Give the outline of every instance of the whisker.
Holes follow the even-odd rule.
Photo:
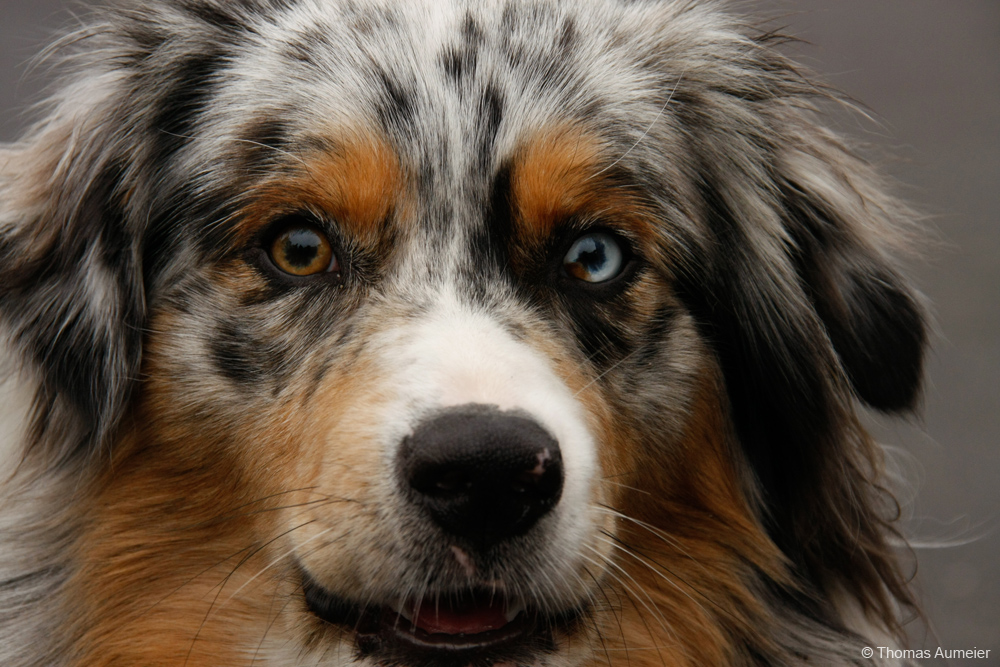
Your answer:
[[[176,528],[176,532],[184,532],[215,525],[232,520],[280,510],[317,505],[344,503],[352,503],[364,504],[359,501],[348,498],[337,498],[321,494],[322,498],[303,502],[258,509],[246,512],[233,513],[216,517],[194,524],[190,524]],[[247,507],[259,501],[252,501],[236,508]],[[274,494],[273,498],[283,494]]]
[[[594,174],[591,178],[595,178],[606,171],[612,168],[629,155],[645,138],[662,115],[666,108],[672,100],[686,72],[682,71],[678,79],[666,100],[652,121],[643,133],[628,150],[611,164]]]
[[[207,567],[188,579],[152,604],[149,608],[145,609],[140,615],[144,615],[148,613],[157,606],[173,595],[201,577],[215,569],[220,565],[246,551],[253,549],[253,546],[247,546],[236,551],[231,554]],[[275,497],[300,490],[305,490],[317,487],[304,487],[301,489],[295,489],[288,491],[272,494],[244,504],[238,507],[243,507]],[[203,527],[207,525],[214,525],[215,520],[208,522],[204,522],[187,527]],[[225,521],[231,518],[236,518],[244,515],[233,515],[230,517],[224,517]],[[243,559],[236,567],[238,568],[247,559]],[[247,557],[251,557],[254,553],[250,553]]]
[[[316,521],[312,519],[283,532],[254,549],[243,557],[237,565],[216,585],[218,589],[201,623],[192,640],[183,665],[186,667],[193,652],[194,647],[203,629],[210,617],[221,593],[225,586],[238,569],[247,562],[255,555],[272,543],[289,534]]]
[[[613,481],[609,478],[601,478],[599,481],[602,483],[613,485],[622,488],[634,491],[642,494],[649,495],[653,495],[650,491],[642,489],[622,483]]]
[[[280,583],[276,584],[274,594],[272,594],[271,602],[268,613],[270,618],[259,643],[258,643],[251,660],[250,667],[253,667],[265,642],[267,636],[277,619],[283,614],[285,610],[292,601],[292,598],[288,598],[277,612],[271,618],[270,616],[273,605],[280,588]]]
[[[573,394],[573,398],[577,398],[579,395],[619,366],[636,354],[637,350],[633,350],[614,363],[609,367],[593,378],[585,385]]]
[[[218,608],[218,611],[225,607],[228,603],[250,584],[265,572],[289,556],[296,552],[299,548],[324,536],[335,529],[335,527],[331,527],[323,530],[303,542],[299,545],[294,546],[283,554],[277,557],[238,587]]]
[[[140,616],[147,614],[173,595],[201,577],[210,572],[229,560],[246,551],[252,549],[252,546],[247,546],[218,561],[194,575],[155,602],[149,607],[141,612]]]
[[[639,609],[639,604],[656,620],[663,632],[677,641],[680,647],[679,639],[667,620],[657,608],[654,601],[622,567],[592,546],[588,545],[589,549],[602,561],[609,567],[618,571],[620,575],[604,567],[607,575],[619,584],[626,597],[637,611],[639,618],[651,639],[656,637],[645,616]],[[632,585],[625,581],[620,574],[632,581]],[[664,657],[660,653],[661,662],[666,665]],[[590,559],[595,565],[599,564]]]
[[[602,560],[609,567],[614,568],[620,575],[605,568],[606,575],[613,578],[621,587],[632,604],[636,605],[636,597],[642,597],[638,601],[660,624],[661,628],[670,635],[675,636],[668,623],[660,610],[656,608],[655,602],[642,588],[628,572],[612,559],[603,554],[591,545],[589,549]],[[600,565],[592,559],[586,559],[595,565]],[[626,577],[631,583],[626,582],[622,577]]]
[[[663,645],[661,646],[637,646],[618,648],[608,648],[607,651],[610,652],[622,651],[626,652],[626,660],[628,663],[628,653],[633,651],[654,650],[658,652],[663,649],[675,649],[678,645]]]
[[[613,541],[611,545],[623,551],[684,594],[708,614],[708,610],[703,607],[694,597],[666,575],[668,574],[685,584],[690,591],[706,602],[717,611],[742,624],[743,620],[730,611],[726,606],[719,603],[698,588],[692,585],[683,577],[679,575],[670,568],[649,556],[632,545],[625,542],[619,537],[602,530],[602,534]],[[680,547],[680,543],[675,540],[677,549],[681,552],[711,578],[715,575],[698,561]]]
[[[584,568],[585,572],[590,576],[593,581],[595,586],[605,600],[608,609],[612,614],[618,626],[623,645],[627,650],[627,642],[620,615],[615,610],[610,600],[604,587],[592,572],[588,569]],[[596,619],[591,619],[596,632],[609,667],[613,667],[607,644],[601,631],[597,623]],[[628,653],[626,650],[626,665],[631,664]]]
[[[652,572],[661,578],[678,591],[683,594],[694,603],[708,616],[708,612],[701,603],[696,600],[691,594],[677,583],[635,553],[633,549],[627,548],[621,544],[618,544],[619,540],[602,531],[603,534],[611,538],[611,539],[606,538],[602,539],[603,542],[629,556],[641,564],[645,566]]]
[[[688,559],[705,574],[712,578],[713,573],[698,559],[693,556],[679,539],[662,529],[653,525],[630,516],[612,507],[598,503],[596,506],[599,511],[603,511],[611,515],[629,522],[646,530],[672,548],[670,553],[679,552]],[[620,537],[615,538],[624,544]]]
[[[678,552],[684,556],[710,578],[714,578],[714,573],[704,566],[702,562],[687,551],[681,541],[667,532],[657,527],[630,516],[614,508],[601,504],[597,504],[596,509],[629,522],[646,530],[670,547],[670,553]],[[625,543],[620,536],[612,536],[616,541],[648,558],[658,566],[673,576],[677,576],[674,572],[665,566],[649,557],[646,553],[641,552],[632,545]],[[715,607],[716,603],[692,586],[691,589],[699,594]],[[682,576],[678,578],[683,580]]]
[[[234,141],[240,143],[245,143],[269,150],[297,161],[308,170],[311,171],[312,169],[311,165],[305,161],[302,157],[284,149],[245,138],[233,138]]]
[[[597,503],[595,509],[615,517],[632,523],[648,531],[669,545],[675,548],[698,565],[702,564],[687,552],[683,547],[682,543],[678,539],[667,532],[651,524],[644,522],[605,504]],[[704,572],[708,573],[707,568]]]

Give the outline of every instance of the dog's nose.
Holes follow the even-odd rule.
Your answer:
[[[424,422],[402,442],[399,454],[399,468],[404,485],[412,501],[427,510],[434,521],[447,532],[468,539],[479,547],[488,546],[525,532],[558,503],[563,485],[563,467],[558,442],[535,421],[526,415],[501,411],[495,407],[472,404],[442,412]]]

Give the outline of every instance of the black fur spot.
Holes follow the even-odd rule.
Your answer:
[[[382,84],[384,93],[377,107],[377,112],[379,119],[384,127],[404,130],[412,125],[415,112],[415,93],[405,89],[402,83],[383,69],[378,67],[377,74]]]
[[[462,35],[464,40],[467,45],[477,47],[483,42],[484,35],[480,27],[471,12],[467,12],[463,20],[462,27]]]
[[[158,107],[151,123],[157,149],[154,154],[160,161],[165,161],[188,142],[195,129],[198,116],[209,105],[219,72],[226,66],[227,56],[223,51],[216,49],[211,51],[187,56],[170,73],[170,84],[163,88]]]
[[[506,271],[510,264],[510,256],[508,248],[514,232],[511,184],[511,165],[505,164],[498,169],[491,186],[484,213],[484,224],[473,234],[471,249],[474,263],[480,266],[488,266],[495,275]]]
[[[283,54],[287,59],[301,63],[313,67],[317,67],[316,53],[320,51],[319,47],[325,43],[325,36],[317,30],[307,30],[300,33],[298,39],[290,42],[282,47]]]
[[[474,75],[478,62],[478,53],[474,51],[470,51],[460,48],[450,47],[445,49],[441,56],[441,64],[447,77],[456,85],[460,84],[465,77]]]
[[[231,3],[229,6],[205,2],[185,0],[178,5],[190,15],[212,27],[227,33],[238,33],[249,29],[249,23],[238,11],[240,3]]]
[[[251,19],[255,17],[267,19],[271,13],[290,8],[296,0],[228,0],[224,2],[205,2],[201,0],[184,0],[178,5],[190,15],[221,32],[234,35],[243,32],[254,31]]]
[[[641,337],[638,349],[634,359],[634,365],[640,367],[644,364],[652,361],[660,354],[660,347],[667,338],[674,327],[680,311],[673,305],[664,305],[657,310],[655,316],[647,325],[644,333]]]
[[[558,45],[564,56],[568,55],[575,47],[577,40],[577,32],[575,22],[572,18],[567,18],[563,23]]]
[[[154,286],[156,279],[169,264],[178,249],[188,242],[197,248],[205,259],[219,260],[240,250],[233,246],[230,225],[208,224],[212,221],[235,220],[237,208],[233,200],[234,193],[240,193],[244,184],[240,182],[232,183],[229,189],[217,191],[208,191],[200,189],[197,183],[189,181],[178,186],[175,191],[164,193],[156,209],[157,213],[151,218],[142,245],[143,269],[147,285]]]
[[[599,367],[608,365],[630,353],[635,346],[635,341],[624,324],[632,314],[630,304],[622,300],[597,302],[581,297],[562,299],[570,316],[575,335],[586,358]]]
[[[154,25],[142,23],[131,23],[122,28],[124,36],[131,40],[138,48],[129,63],[134,66],[141,65],[142,61],[162,46],[169,37],[168,33]]]
[[[289,127],[283,117],[287,113],[281,110],[273,110],[253,122],[249,123],[241,134],[240,152],[248,170],[272,163],[281,158],[288,147],[289,133]]]
[[[464,79],[472,79],[476,74],[480,49],[484,40],[484,34],[471,14],[467,12],[462,27],[462,43],[458,46],[447,47],[442,54],[440,60],[446,75],[456,86],[460,85]]]
[[[486,87],[480,100],[478,115],[481,119],[479,140],[480,144],[477,161],[479,166],[479,173],[487,172],[492,166],[496,138],[504,115],[504,98],[495,85],[491,84]]]
[[[210,350],[214,364],[223,375],[237,385],[249,388],[272,379],[268,365],[263,363],[268,357],[263,349],[240,322],[229,320],[219,325],[210,343]]]

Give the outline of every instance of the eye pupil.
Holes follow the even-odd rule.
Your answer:
[[[607,262],[605,246],[598,243],[594,238],[585,238],[581,242],[576,260],[576,262],[582,265],[587,270],[591,272],[598,270]]]
[[[616,239],[608,233],[592,233],[580,237],[571,247],[564,259],[564,268],[569,275],[585,282],[596,283],[604,282],[613,278],[620,274],[624,264],[622,248]]]
[[[317,259],[320,250],[321,240],[317,234],[310,230],[297,229],[282,235],[282,250],[286,263],[296,267],[307,268]]]

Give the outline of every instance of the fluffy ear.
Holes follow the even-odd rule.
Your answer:
[[[58,437],[42,438],[51,456],[61,461],[86,449],[86,445],[100,442],[121,416],[139,367],[144,300],[136,236],[126,225],[123,208],[122,172],[114,152],[116,124],[111,96],[99,95],[103,82],[90,80],[66,89],[61,99],[54,102],[49,117],[17,144],[0,148],[0,314],[7,339],[39,381],[36,428]],[[57,424],[56,413],[71,414],[69,422]]]
[[[885,590],[904,602],[910,599],[883,535],[891,529],[880,514],[879,493],[874,483],[877,452],[856,423],[850,403],[855,397],[879,410],[896,411],[912,407],[919,393],[925,338],[923,315],[915,296],[901,279],[891,257],[905,246],[908,211],[890,196],[873,170],[819,124],[810,104],[821,93],[782,58],[762,45],[744,43],[731,54],[735,72],[688,70],[675,95],[696,164],[696,180],[706,234],[699,253],[680,266],[678,289],[719,358],[736,433],[760,487],[765,522],[774,541],[817,587],[845,586],[869,608],[879,608],[884,618],[894,617]]]
[[[923,312],[914,294],[900,276],[888,254],[903,242],[909,211],[885,194],[878,177],[823,130],[813,130],[810,135],[801,135],[776,160],[776,176],[786,209],[786,224],[794,242],[797,269],[856,395],[870,406],[885,412],[912,409],[919,393],[926,336]]]

